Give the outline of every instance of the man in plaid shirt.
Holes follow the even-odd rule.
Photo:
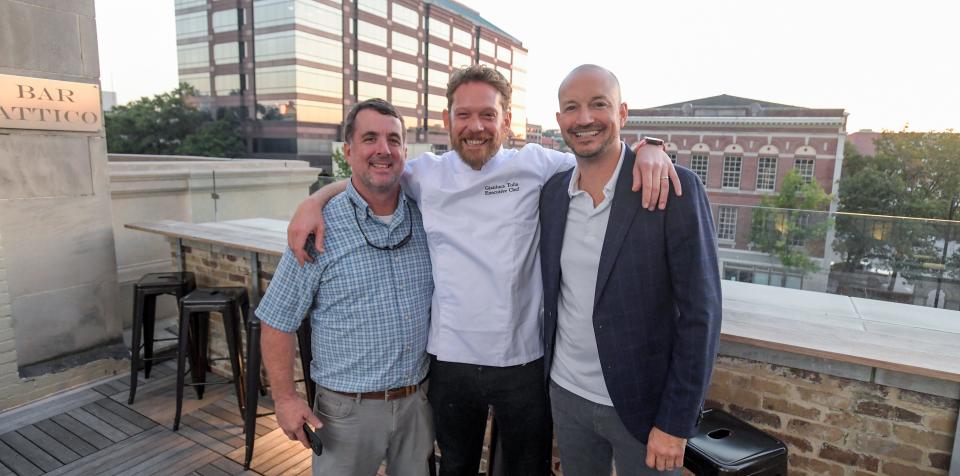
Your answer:
[[[346,192],[331,200],[323,212],[328,227],[335,231],[324,238],[328,253],[313,255],[314,261],[301,268],[291,250],[286,250],[267,292],[256,312],[264,324],[261,342],[265,365],[271,379],[278,423],[288,437],[308,444],[302,428],[304,421],[316,427],[325,450],[313,459],[313,475],[374,475],[385,458],[391,475],[425,475],[434,437],[432,416],[423,385],[428,370],[426,347],[433,282],[425,234],[418,206],[402,192],[399,181],[406,158],[403,120],[394,107],[379,98],[358,103],[346,118],[344,151],[353,173]],[[313,359],[310,377],[318,384],[315,412],[295,393],[293,382],[294,334],[304,317],[311,318]]]

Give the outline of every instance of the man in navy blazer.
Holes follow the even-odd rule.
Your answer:
[[[635,155],[618,137],[628,114],[615,75],[595,65],[583,65],[572,71],[560,86],[558,122],[565,141],[577,157],[577,166],[550,179],[541,191],[541,253],[544,290],[544,331],[545,365],[561,462],[565,476],[609,475],[614,460],[618,475],[679,473],[687,438],[695,434],[717,350],[721,319],[721,296],[714,227],[706,193],[696,174],[677,166],[684,195],[670,200],[664,211],[647,211],[641,205],[641,195],[630,190]]]

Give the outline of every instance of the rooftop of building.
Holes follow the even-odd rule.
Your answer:
[[[675,116],[698,117],[841,117],[845,114],[843,108],[808,108],[724,94],[642,109],[630,109],[629,116]]]
[[[452,13],[462,17],[471,22],[505,37],[517,45],[522,45],[521,41],[495,25],[481,16],[478,12],[460,3],[453,0],[424,0],[425,4],[438,6]]]

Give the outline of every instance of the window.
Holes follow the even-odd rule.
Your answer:
[[[801,159],[797,158],[799,159],[795,159],[794,168],[800,176],[806,184],[813,180],[814,172],[814,159]]]
[[[708,177],[708,171],[709,157],[705,154],[694,154],[691,159],[691,170],[695,172],[699,176],[702,183],[706,185]]]
[[[412,55],[417,56],[419,51],[419,43],[416,38],[393,31],[391,34],[391,39],[392,49],[396,51]]]
[[[742,161],[742,157],[738,156],[725,156],[724,159],[723,166],[722,187],[725,188],[740,189],[740,184]]]
[[[672,163],[675,164],[677,163],[677,152],[675,151],[670,151],[672,152],[668,152],[668,156],[669,156]]]
[[[358,36],[359,40],[379,46],[386,47],[387,45],[387,31],[386,29],[361,20],[358,20]]]
[[[738,214],[738,208],[727,206],[719,206],[718,211],[717,231],[719,240],[734,241],[736,236],[736,226]]]
[[[387,72],[387,59],[382,56],[360,51],[358,54],[358,70],[376,74],[386,76]]]
[[[178,9],[191,8],[189,7],[201,6],[206,4],[206,0],[175,0],[175,8]]]
[[[761,156],[758,160],[757,184],[756,189],[759,191],[772,191],[775,189],[775,185],[777,169],[777,157]]]
[[[280,59],[291,59],[295,57],[295,31],[284,31],[282,32],[263,34],[257,34],[255,38],[255,50],[256,58],[257,62]]]
[[[336,67],[341,67],[343,62],[342,55],[342,45],[340,41],[334,40],[298,30],[295,32],[296,46],[296,57],[307,60]]]
[[[442,88],[446,88],[449,81],[449,74],[446,72],[438,71],[434,69],[430,69],[428,73],[428,81],[430,85]]]
[[[212,17],[213,32],[220,32],[235,31],[238,27],[238,13],[237,9],[229,9],[231,10],[226,10],[214,12]]]
[[[473,37],[471,33],[465,30],[458,28],[453,28],[453,40],[455,44],[471,49],[473,48]]]
[[[342,122],[343,118],[343,108],[342,104],[302,100],[298,100],[296,104],[297,106],[297,117],[298,121],[307,122],[333,124],[338,124]]]
[[[365,11],[384,18],[387,18],[387,4],[386,0],[358,0],[358,10]]]
[[[495,44],[487,40],[481,38],[479,41],[479,45],[480,53],[491,57],[495,57]]]
[[[394,59],[391,59],[391,77],[395,79],[406,80],[406,81],[415,82],[418,80],[418,67],[415,65]]]
[[[357,96],[360,101],[373,98],[379,98],[386,99],[387,95],[387,88],[385,85],[372,83],[363,81],[358,81],[358,92]]]
[[[209,67],[208,50],[208,44],[205,42],[201,43],[195,43],[178,46],[178,67],[181,69],[204,67]]]
[[[473,63],[472,57],[456,51],[452,51],[452,65],[456,67],[460,67],[472,65]]]
[[[261,120],[270,121],[291,121],[296,119],[296,108],[295,101],[291,100],[281,100],[279,101],[258,101],[257,106],[257,118]]]
[[[393,2],[392,9],[392,20],[396,23],[415,29],[419,28],[419,13],[416,11]]]
[[[323,31],[333,33],[338,35],[342,34],[342,14],[341,10],[318,3],[313,0],[296,0],[296,19],[297,23]],[[259,9],[257,13],[259,16]]]
[[[502,61],[509,63],[512,61],[512,52],[510,48],[504,45],[497,45],[497,58]]]
[[[176,26],[177,38],[182,39],[208,35],[207,24],[207,12],[200,12],[176,16]]]
[[[343,94],[342,73],[323,70],[299,65],[295,66],[263,67],[256,69],[257,94],[277,94],[300,93],[339,98]]]
[[[200,73],[196,74],[179,74],[179,81],[182,83],[186,83],[194,87],[199,95],[210,95],[211,91],[210,80],[210,75],[207,73]]]
[[[449,41],[450,37],[451,29],[450,25],[435,18],[431,17],[428,24],[430,36],[438,38],[444,41]]]
[[[446,65],[449,63],[450,54],[448,49],[431,43],[428,47],[429,49],[429,61],[440,63]]]
[[[238,74],[232,74],[228,75],[217,75],[214,79],[216,94],[219,96],[232,95],[239,94],[241,87],[241,76]]]
[[[418,104],[418,93],[414,91],[393,87],[391,91],[392,94],[391,101],[395,106],[411,108],[416,108]]]
[[[447,106],[447,98],[444,96],[432,94],[428,94],[428,110],[435,112],[442,112]]]
[[[254,7],[255,9],[254,21],[255,29],[272,26],[288,24],[294,23],[294,0],[259,0]]]
[[[238,63],[240,58],[240,54],[241,44],[236,42],[229,43],[220,43],[214,45],[214,55],[215,63],[219,65],[227,64]]]

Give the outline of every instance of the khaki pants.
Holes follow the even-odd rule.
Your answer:
[[[314,476],[375,476],[381,463],[386,460],[388,474],[392,476],[423,476],[428,474],[428,458],[433,450],[434,434],[432,414],[427,400],[425,385],[412,395],[399,399],[389,401],[349,397],[318,386],[314,411],[324,425],[318,432],[324,447],[322,456],[313,455],[312,472]]]

